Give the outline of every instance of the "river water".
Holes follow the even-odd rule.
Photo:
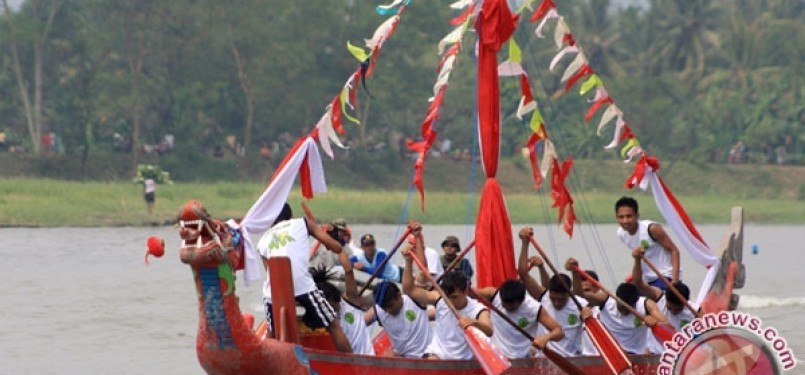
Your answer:
[[[191,271],[177,259],[179,242],[175,227],[151,228],[0,228],[4,244],[0,249],[0,270],[3,276],[2,297],[0,312],[0,374],[198,374],[202,372],[195,355],[195,339],[198,315]],[[749,226],[745,228],[745,262],[748,274],[739,309],[762,319],[764,326],[775,327],[796,355],[805,356],[805,286],[805,226]],[[535,226],[537,238],[552,258],[576,257],[584,268],[596,268],[606,286],[612,287],[629,272],[632,261],[628,251],[615,237],[615,225],[599,225],[578,229],[572,242],[553,227]],[[426,244],[437,249],[445,235],[457,235],[465,245],[472,234],[472,226],[425,226]],[[355,237],[372,232],[381,247],[390,247],[401,228],[390,225],[352,225]],[[242,310],[262,316],[260,285],[247,287],[237,280]],[[166,239],[166,255],[159,259],[152,258],[150,267],[144,264],[145,239],[152,234]],[[683,253],[684,280],[696,291],[705,271]],[[716,248],[727,229],[726,225],[699,226],[706,241]],[[805,365],[800,365],[791,373],[805,373]],[[757,245],[758,253],[753,256],[752,245]]]

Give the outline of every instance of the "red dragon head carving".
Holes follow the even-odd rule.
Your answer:
[[[243,242],[241,232],[236,228],[231,228],[219,220],[213,219],[202,203],[196,200],[190,200],[182,206],[177,214],[177,219],[179,226],[179,234],[182,240],[180,255],[183,262],[193,265],[207,266],[225,262],[230,263],[234,269],[243,269]]]

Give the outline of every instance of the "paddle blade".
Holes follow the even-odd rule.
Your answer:
[[[673,327],[666,323],[660,323],[651,327],[652,332],[657,340],[661,343],[671,340],[675,332]]]
[[[593,343],[613,374],[619,374],[631,368],[632,365],[630,359],[611,335],[600,322],[600,321],[592,317],[590,317],[584,320],[585,328]]]
[[[499,375],[508,369],[512,365],[505,356],[492,346],[488,337],[477,328],[471,326],[464,329],[465,337],[470,348],[487,375]]]
[[[375,336],[372,342],[376,355],[380,356],[384,356],[387,352],[392,350],[393,346],[389,337],[385,330],[382,330]]]
[[[546,357],[550,360],[565,372],[570,375],[587,375],[573,364],[566,358],[560,354],[546,347],[542,350]]]

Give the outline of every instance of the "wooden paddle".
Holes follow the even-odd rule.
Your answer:
[[[629,312],[645,323],[646,317],[638,312],[636,309],[621,299],[616,295],[604,287],[597,281],[577,266],[573,266],[573,271],[577,273],[596,286],[612,298],[618,303],[629,311]],[[661,343],[670,340],[675,333],[673,329],[666,324],[660,324],[658,323],[651,327],[652,332]]]
[[[688,300],[681,293],[659,270],[654,263],[644,256],[640,255],[642,260],[658,277],[677,298],[684,303],[687,308],[692,312],[695,317],[699,318],[702,315],[698,311],[691,306]]]
[[[496,351],[489,343],[486,336],[475,327],[469,326],[463,329],[468,345],[473,353],[475,358],[488,375],[499,375],[508,369],[511,365],[508,359],[504,356]],[[433,285],[434,290],[438,292],[442,299],[458,320],[460,319],[460,315],[457,310],[443,290],[430,274],[429,271],[418,258],[415,253],[411,252],[411,257],[423,273]]]
[[[473,248],[475,244],[474,238],[457,256],[448,266],[443,272],[436,280],[437,283],[441,281],[441,280],[447,273],[451,271],[456,267],[457,267],[460,262],[467,253]]]
[[[542,351],[547,358],[568,374],[573,375],[585,375],[585,373],[559,353],[555,352],[546,345],[544,348],[540,348],[533,343],[534,337],[522,328],[501,310],[496,307],[489,301],[478,293],[471,287],[469,290],[470,295],[495,313],[519,332],[525,337],[532,342],[532,346]]]
[[[628,356],[617,342],[601,323],[597,318],[591,316],[583,320],[588,335],[596,348],[609,367],[613,374],[620,374],[633,366]],[[530,240],[532,244],[549,267],[554,275],[560,274],[541,247],[532,236]],[[572,300],[576,305],[580,313],[582,309],[581,304],[573,293],[570,285],[565,285]]]
[[[391,250],[383,260],[363,286],[357,295],[360,297],[371,284],[372,282],[384,269],[386,265],[406,239],[411,232],[411,228],[407,227],[405,231],[395,244]]]

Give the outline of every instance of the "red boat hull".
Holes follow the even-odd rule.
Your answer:
[[[319,374],[370,375],[401,375],[406,374],[429,375],[485,375],[479,364],[473,360],[433,360],[353,355],[310,349],[303,350],[310,362],[311,369]],[[563,374],[564,372],[545,358],[511,360],[512,366],[505,374]],[[599,357],[578,357],[570,358],[571,362],[580,368],[584,373],[592,375],[598,374],[605,375],[611,374],[603,360]],[[633,374],[655,374],[659,359],[655,354],[645,356],[631,356]]]

